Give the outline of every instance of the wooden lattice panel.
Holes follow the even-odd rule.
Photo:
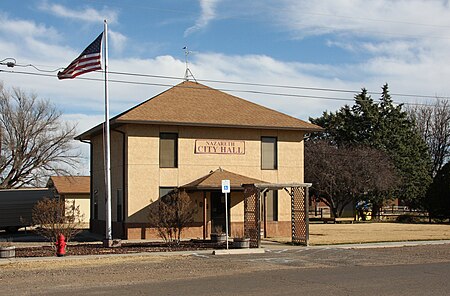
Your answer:
[[[259,218],[258,213],[259,215],[259,191],[256,187],[252,186],[245,186],[244,191],[244,234],[246,238],[250,238],[250,247],[259,247],[259,243],[260,237],[259,238],[260,231]]]
[[[309,234],[306,211],[307,206],[306,195],[306,188],[298,187],[291,187],[291,204],[292,226],[292,243],[297,244],[301,244],[308,245],[308,238]]]

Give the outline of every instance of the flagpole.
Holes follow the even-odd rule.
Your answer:
[[[108,47],[107,20],[104,20],[104,74],[105,88],[104,92],[105,96],[105,132],[104,136],[105,146],[105,174],[106,206],[105,204],[106,212],[106,229],[104,245],[111,246],[112,242],[112,234],[111,201],[111,180],[110,157],[110,131],[109,108],[109,101],[108,94],[109,96],[108,85]]]

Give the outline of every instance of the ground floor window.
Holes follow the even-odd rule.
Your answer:
[[[177,187],[159,187],[159,197],[162,197],[166,195],[175,189]]]

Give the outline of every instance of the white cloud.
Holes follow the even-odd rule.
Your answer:
[[[200,1],[201,11],[201,16],[199,17],[194,25],[185,30],[184,35],[185,37],[192,33],[193,33],[207,26],[209,22],[215,18],[216,16],[216,11],[217,4],[221,1],[219,0],[198,0]]]
[[[323,42],[328,46],[342,49],[348,53],[366,57],[358,62],[349,62],[338,64],[326,64],[282,61],[267,55],[230,55],[214,52],[198,52],[190,57],[190,68],[197,79],[218,80],[337,89],[356,90],[365,87],[370,91],[377,92],[385,82],[389,82],[391,93],[402,93],[450,96],[450,88],[447,81],[450,76],[450,68],[444,66],[450,63],[450,38],[445,33],[450,27],[450,8],[439,1],[400,0],[396,1],[348,1],[340,0],[330,1],[280,0],[278,7],[265,11],[264,16],[254,11],[258,18],[267,17],[280,28],[291,33],[294,38],[304,38],[317,35],[327,35]],[[79,123],[78,129],[80,133],[103,121],[104,96],[101,73],[88,73],[81,78],[97,78],[101,81],[91,81],[79,79],[58,81],[55,74],[51,77],[15,74],[0,72],[0,81],[4,81],[5,87],[18,86],[49,99],[63,111],[67,120]],[[66,65],[79,54],[82,48],[76,49],[61,45],[61,36],[57,29],[31,21],[11,18],[0,12],[0,52],[17,60],[19,64],[31,63],[46,69],[52,69]],[[306,120],[309,116],[318,117],[325,110],[335,110],[347,102],[334,100],[291,97],[297,95],[352,99],[354,94],[284,88],[248,86],[207,82],[201,83],[224,90],[238,96]],[[110,99],[111,117],[159,93],[180,82],[179,80],[124,76],[110,74]],[[116,71],[182,77],[185,69],[183,60],[164,54],[150,59],[133,58],[129,55],[125,58],[110,58],[109,70]],[[74,15],[89,15],[89,19],[102,20],[109,11],[83,10],[70,10],[60,5],[50,5],[45,3],[48,11],[60,17],[82,20]],[[194,26],[186,30],[185,34],[190,34],[205,27],[218,16],[216,11],[219,0],[201,1],[202,13]],[[133,46],[122,33],[110,31],[111,47],[118,53],[126,46]],[[13,71],[23,71],[41,74],[30,68],[14,68]],[[119,84],[112,80],[134,81],[140,84]],[[396,101],[417,100],[393,96]],[[113,13],[111,21],[117,21],[117,14]],[[154,46],[139,46],[147,51]],[[256,92],[279,93],[276,96]],[[88,148],[81,148],[85,156]],[[0,70],[10,70],[2,66]],[[242,91],[256,91],[251,93]]]
[[[17,19],[11,19],[6,15],[0,13],[0,24],[1,22],[0,31],[1,34],[7,34],[12,37],[17,35],[24,36],[33,36],[36,38],[44,38],[50,40],[56,39],[59,35],[56,30],[50,27],[30,21]]]
[[[13,19],[4,14],[0,14],[0,47],[6,49],[1,51],[3,54],[7,54],[8,57],[21,58],[26,60],[30,60],[31,57],[35,58],[37,57],[41,64],[53,60],[60,58],[67,53],[67,49],[57,45],[57,43],[60,39],[60,34],[53,28],[27,20]]]
[[[295,36],[300,37],[332,33],[339,34],[349,34],[357,36],[374,37],[381,39],[426,37],[446,37],[450,20],[450,8],[442,1],[404,0],[393,1],[389,0],[372,1],[358,0],[351,1],[345,0],[325,1],[303,0],[283,0],[281,9],[276,10],[276,22],[280,25],[291,30]]]
[[[41,10],[46,11],[56,16],[63,18],[67,18],[81,21],[86,22],[102,22],[106,19],[109,23],[113,23],[117,22],[117,12],[104,8],[103,10],[99,11],[92,8],[86,8],[78,10],[72,9],[59,4],[50,4],[46,1],[41,3],[39,7]]]
[[[110,41],[111,39],[111,44],[114,50],[118,53],[122,53],[123,49],[124,49],[127,42],[127,37],[124,35],[118,32],[112,30],[108,30],[108,34]]]

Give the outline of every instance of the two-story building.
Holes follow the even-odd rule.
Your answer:
[[[191,81],[185,81],[118,115],[111,119],[111,173],[113,237],[131,239],[155,238],[155,232],[149,227],[148,210],[151,203],[174,188],[183,189],[189,194],[198,210],[195,215],[193,224],[186,231],[184,237],[198,238],[208,236],[214,228],[223,227],[225,222],[225,199],[221,191],[221,180],[227,179],[231,181],[231,192],[229,196],[229,223],[231,235],[242,233],[244,213],[242,184],[257,183],[303,183],[303,141],[306,133],[321,131],[320,127],[265,107]],[[76,137],[81,141],[91,143],[91,231],[105,234],[105,181],[103,133],[103,125],[99,125]],[[265,237],[289,236],[291,232],[291,211],[289,194],[283,190],[272,190],[265,195],[261,208]]]

